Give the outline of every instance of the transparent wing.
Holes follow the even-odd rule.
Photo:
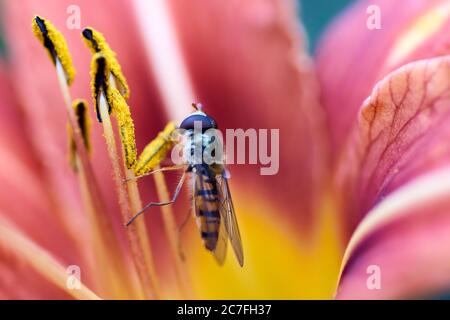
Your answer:
[[[242,244],[240,233],[235,213],[230,191],[229,190],[227,177],[223,176],[219,176],[218,179],[219,188],[221,193],[221,200],[220,213],[230,240],[232,246],[237,259],[241,267],[243,266],[244,260]]]
[[[223,265],[226,255],[228,239],[228,234],[223,222],[221,220],[219,227],[218,237],[217,242],[214,249],[211,251],[219,265]],[[193,200],[193,205],[199,226],[201,229],[201,223],[199,211],[202,204],[198,202],[209,203],[204,197],[206,196],[200,196],[199,200],[197,194],[197,190],[204,190],[205,188],[204,180],[205,178],[204,176],[195,174],[193,180],[193,194],[192,198]]]
[[[217,244],[215,249],[213,252],[213,254],[215,258],[219,265],[223,265],[226,255],[228,239],[228,236],[224,223],[221,223],[220,226]]]

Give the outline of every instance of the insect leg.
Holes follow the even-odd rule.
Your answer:
[[[132,181],[133,180],[137,180],[144,177],[148,176],[157,172],[160,172],[177,170],[181,169],[185,167],[185,165],[177,165],[173,166],[169,166],[160,168],[149,172],[142,175],[137,176],[127,179],[124,180],[124,182]]]
[[[126,226],[129,226],[137,217],[143,213],[149,208],[153,206],[163,206],[171,204],[175,202],[180,192],[184,182],[186,176],[186,172],[184,172],[177,186],[174,194],[171,200],[170,201],[162,202],[151,202],[146,205],[137,213],[126,223]]]

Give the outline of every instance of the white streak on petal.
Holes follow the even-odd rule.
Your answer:
[[[344,255],[341,266],[341,274],[349,258],[357,246],[372,232],[388,224],[394,220],[407,215],[411,215],[411,212],[415,212],[414,208],[423,203],[450,196],[450,167],[437,170],[418,178],[402,187],[390,195],[373,208],[361,222],[353,234],[349,242]]]
[[[192,111],[190,107],[192,102],[196,102],[194,92],[177,36],[172,18],[166,0],[134,0],[133,6],[137,19],[141,29],[142,37],[146,47],[149,60],[160,92],[167,109],[168,115],[171,120],[179,121]]]
[[[83,284],[82,283],[80,288],[75,290],[68,288],[66,284],[68,275],[64,266],[45,249],[41,247],[32,240],[13,227],[6,219],[4,214],[0,212],[0,244],[2,250],[7,250],[9,254],[17,256],[30,265],[34,270],[40,274],[51,283],[76,299],[87,300],[95,300],[100,299],[96,294]]]

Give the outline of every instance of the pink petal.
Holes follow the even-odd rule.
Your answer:
[[[347,220],[347,233],[357,227],[351,239],[344,258],[337,298],[400,298],[425,297],[447,289],[449,264],[445,256],[448,227],[448,188],[441,188],[444,171],[439,171],[430,178],[425,178],[428,173],[447,166],[450,155],[447,142],[450,134],[448,127],[450,100],[449,57],[416,62],[389,73],[408,62],[448,54],[448,39],[450,5],[445,1],[406,1],[401,3],[392,1],[361,1],[348,10],[330,29],[323,41],[318,56],[319,74],[323,91],[323,100],[328,113],[334,153],[337,158],[337,190],[345,190],[340,200],[342,211]],[[378,5],[381,10],[382,29],[370,31],[366,27],[368,5]],[[374,267],[381,272],[381,290],[370,288]],[[360,109],[360,102],[370,95]],[[372,86],[381,79],[371,93]]]
[[[64,232],[60,223],[51,212],[56,209],[49,196],[45,191],[47,187],[41,164],[33,147],[29,142],[27,128],[24,122],[23,116],[19,111],[18,104],[13,95],[13,90],[6,75],[8,70],[0,63],[0,111],[2,115],[0,119],[0,126],[2,130],[0,137],[0,157],[1,161],[0,172],[1,189],[0,196],[0,215],[2,220],[7,215],[8,220],[21,229],[36,245],[48,248],[63,261],[68,264],[78,264],[82,269],[86,267],[85,262],[80,258],[70,237]],[[20,259],[6,250],[7,244],[3,242],[0,245],[0,295],[4,298],[33,298],[68,297],[61,291],[56,288],[37,274]],[[86,275],[86,283],[91,283]]]
[[[450,261],[448,253],[448,244],[450,240],[450,166],[437,170],[408,184],[392,194],[383,202],[372,210],[359,226],[351,240],[343,262],[344,267],[337,294],[337,299],[380,299],[423,298],[432,297],[447,292],[450,288]],[[373,276],[380,276],[376,281]]]
[[[324,106],[327,111],[331,135],[333,152],[336,156],[340,151],[347,137],[356,118],[361,102],[369,95],[373,85],[391,71],[404,64],[419,59],[435,57],[441,55],[448,54],[450,48],[447,36],[450,30],[450,10],[448,2],[444,0],[409,0],[401,1],[379,0],[358,1],[330,26],[329,30],[321,41],[317,56],[319,76],[322,88]],[[381,30],[370,30],[365,26],[373,11],[366,12],[369,6],[379,6],[380,12]]]
[[[371,207],[401,185],[423,173],[448,163],[450,151],[446,142],[450,133],[447,123],[449,116],[450,97],[449,56],[441,58],[419,61],[401,68],[378,83],[371,96],[367,99],[362,107],[358,121],[344,155],[340,161],[337,177],[339,189],[347,192],[342,196],[343,210],[349,220],[351,229]]]
[[[450,55],[444,57],[419,61],[405,66],[394,72],[377,84],[371,96],[365,102],[361,110],[358,123],[347,146],[346,152],[340,163],[338,178],[339,189],[346,190],[346,195],[342,200],[343,210],[348,216],[352,227],[362,219],[354,233],[347,248],[343,263],[343,271],[338,290],[338,298],[410,298],[437,294],[442,290],[448,289],[450,265],[446,252],[450,225],[449,180],[450,149],[448,145],[450,134],[448,123],[450,119]],[[372,289],[366,284],[371,275],[371,264],[381,271],[381,289]]]

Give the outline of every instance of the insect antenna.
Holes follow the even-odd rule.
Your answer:
[[[196,110],[198,111],[202,111],[203,110],[203,106],[202,103],[192,103],[192,107]]]

